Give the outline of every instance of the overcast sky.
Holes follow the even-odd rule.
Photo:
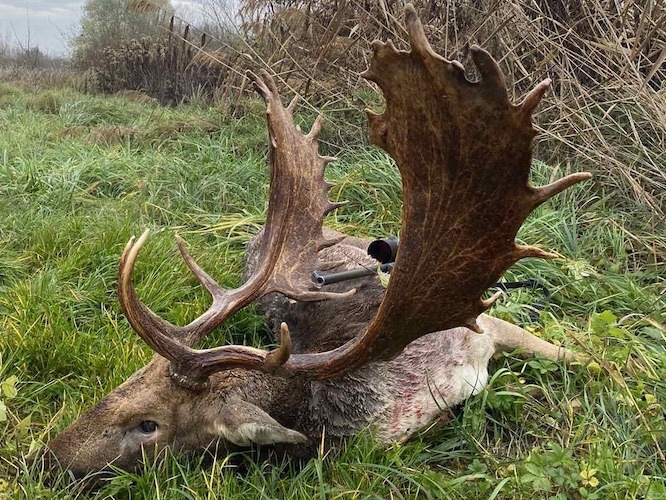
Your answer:
[[[86,0],[0,0],[0,37],[14,43],[19,42],[25,47],[30,37],[30,46],[38,46],[43,50],[51,54],[62,54],[66,53],[67,38],[75,33],[83,4]]]
[[[67,41],[71,36],[76,34],[79,20],[85,0],[0,0],[0,37],[12,43],[18,42],[25,47],[30,37],[30,47],[38,46],[43,51],[53,55],[67,53]],[[176,0],[171,2],[185,17],[188,5],[196,4],[197,0],[181,1]]]

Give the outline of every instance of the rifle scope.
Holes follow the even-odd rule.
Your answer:
[[[380,262],[379,269],[383,272],[389,272],[393,267],[398,250],[399,242],[398,238],[391,236],[387,238],[378,239],[371,242],[367,249],[368,255]],[[357,269],[350,270],[332,273],[322,273],[315,270],[312,274],[312,279],[319,287],[347,280],[374,275],[377,271],[377,267],[374,266],[370,267],[361,267]]]

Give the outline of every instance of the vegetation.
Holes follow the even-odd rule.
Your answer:
[[[81,18],[79,35],[72,40],[73,63],[84,70],[97,66],[99,54],[107,49],[116,49],[122,46],[128,40],[145,36],[154,36],[159,34],[160,30],[150,17],[136,14],[127,10],[130,0],[87,0],[83,8],[83,12]],[[168,0],[154,0],[156,4],[163,8],[169,13],[173,10]]]
[[[651,222],[663,232],[666,175],[663,143],[666,139],[665,98],[666,25],[663,21],[664,11],[658,3],[635,0],[612,2],[569,0],[516,0],[499,2],[490,0],[443,2],[414,0],[432,45],[441,55],[462,61],[475,78],[469,58],[469,45],[477,42],[492,51],[518,97],[543,78],[553,78],[551,102],[536,118],[544,133],[539,156],[548,162],[593,171],[599,183],[639,201],[650,210],[636,215],[639,220],[655,215]],[[359,110],[376,103],[375,93],[367,93],[367,84],[358,74],[366,68],[372,39],[393,39],[399,47],[404,47],[403,1],[388,0],[380,2],[328,0],[242,0],[239,12],[230,12],[230,4],[222,0],[206,0],[205,18],[216,21],[205,26],[208,42],[199,44],[201,31],[151,0],[132,0],[129,5],[134,11],[153,14],[169,40],[179,40],[175,53],[186,61],[185,79],[194,80],[204,69],[216,68],[223,99],[234,99],[248,90],[243,70],[263,68],[275,75],[282,89],[298,93],[312,106],[336,111],[331,117],[337,130],[354,130],[347,139],[363,137],[358,122],[349,119]],[[180,68],[169,71],[152,71],[152,78],[166,80],[183,79]],[[192,86],[182,85],[182,98],[192,95]],[[163,87],[157,82],[142,89],[149,92]],[[236,28],[230,28],[231,20],[238,20]],[[644,252],[652,252],[650,242]]]
[[[209,100],[218,93],[222,77],[226,72],[206,66],[191,66],[194,49],[180,41],[167,37],[154,37],[144,36],[139,38],[129,38],[122,41],[115,47],[104,48],[98,55],[89,72],[91,86],[94,91],[109,94],[126,91],[143,92],[165,104],[177,104],[182,101],[195,100]]]
[[[149,226],[155,231],[136,268],[139,295],[159,314],[180,325],[206,310],[208,299],[176,254],[173,233],[180,232],[201,264],[224,286],[239,283],[244,244],[264,221],[267,190],[266,139],[262,105],[255,99],[212,109],[193,105],[165,108],[137,93],[99,98],[66,88],[37,91],[0,83],[0,441],[0,497],[15,498],[565,498],[665,498],[666,376],[663,234],[652,233],[649,214],[654,212],[625,191],[605,189],[593,181],[573,188],[535,211],[518,237],[559,253],[559,260],[523,262],[511,269],[506,278],[536,277],[550,288],[554,297],[531,330],[542,336],[593,356],[594,364],[569,367],[541,360],[524,361],[512,354],[497,360],[488,389],[453,412],[455,417],[387,450],[374,445],[370,430],[306,463],[260,462],[254,449],[234,457],[220,457],[206,468],[197,457],[150,457],[140,472],[119,474],[94,493],[65,488],[65,477],[50,490],[40,482],[41,472],[28,465],[25,458],[150,359],[151,352],[132,331],[117,305],[115,286],[118,258],[128,238]],[[351,202],[327,219],[330,226],[354,234],[373,236],[399,231],[402,188],[389,158],[378,150],[358,144],[334,150],[340,160],[329,167],[328,178],[337,184],[330,197]],[[251,309],[237,315],[208,343],[243,342],[259,346],[270,343],[269,334]],[[535,296],[526,291],[505,296],[492,313],[524,325]],[[539,185],[561,172],[537,162],[532,180]],[[322,148],[331,150],[336,129],[328,127]]]
[[[666,362],[665,293],[666,93],[663,9],[657,2],[544,1],[416,2],[437,50],[466,62],[468,42],[480,42],[500,58],[511,88],[519,95],[541,77],[551,76],[555,83],[538,116],[540,132],[533,183],[541,184],[571,171],[592,170],[595,180],[569,190],[533,213],[518,238],[559,253],[559,260],[522,262],[510,269],[506,279],[538,278],[554,295],[536,324],[527,324],[538,292],[521,291],[504,297],[492,312],[595,359],[589,366],[566,367],[542,360],[523,361],[516,353],[496,360],[489,388],[454,411],[453,419],[387,450],[374,445],[370,430],[306,463],[260,461],[255,450],[202,465],[201,457],[150,457],[138,473],[121,473],[94,493],[67,488],[64,477],[50,490],[26,458],[147,361],[152,353],[131,330],[116,303],[115,284],[119,254],[130,236],[150,226],[154,231],[137,267],[138,293],[158,314],[182,325],[205,310],[209,300],[178,258],[173,233],[184,235],[198,261],[226,287],[239,284],[244,245],[264,221],[267,190],[266,137],[262,104],[249,97],[243,70],[263,67],[275,73],[286,96],[295,90],[304,97],[304,128],[311,122],[313,110],[322,110],[329,118],[321,146],[341,159],[327,169],[334,199],[351,201],[328,218],[327,225],[352,234],[375,236],[400,231],[401,182],[387,155],[363,143],[361,107],[382,105],[377,95],[357,75],[367,64],[368,42],[379,35],[402,43],[402,2],[243,0],[237,29],[230,28],[226,1],[209,0],[207,13],[219,23],[200,31],[174,16],[168,1],[90,0],[74,54],[85,75],[65,69],[47,70],[40,51],[22,51],[0,44],[0,498],[572,498],[666,498]],[[234,317],[206,344],[241,343],[264,346],[272,341],[260,318],[250,308]],[[130,3],[147,18],[113,9]],[[154,100],[181,105],[165,109]],[[108,92],[105,98],[80,92]]]

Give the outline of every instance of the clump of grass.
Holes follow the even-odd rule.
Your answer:
[[[189,132],[195,132],[205,134],[212,134],[220,131],[220,123],[211,122],[198,117],[194,117],[189,119],[175,120],[155,125],[152,130],[148,132],[148,135],[164,140],[173,139]]]
[[[149,104],[157,104],[159,100],[146,94],[145,92],[137,90],[119,90],[115,95],[135,101],[142,103]]]
[[[61,92],[54,90],[46,90],[32,95],[28,95],[25,99],[25,105],[29,108],[43,113],[52,114],[58,114],[63,102]]]
[[[4,109],[9,107],[14,104],[14,98],[10,95],[0,95],[0,109]]]
[[[139,131],[136,128],[119,126],[99,126],[92,129],[88,135],[89,140],[109,146],[110,145],[120,143],[130,139],[134,139],[139,135]],[[69,129],[71,132],[72,128]]]
[[[7,82],[0,82],[0,97],[11,96],[15,96],[21,93],[21,91],[15,84]]]
[[[71,126],[83,126],[92,127],[100,125],[129,125],[135,120],[140,110],[136,105],[126,108],[119,106],[120,102],[112,99],[105,101],[88,97],[73,100],[69,100],[60,111],[61,118],[66,125]]]
[[[88,128],[81,126],[74,126],[72,127],[67,127],[63,128],[59,134],[59,137],[65,139],[72,139],[80,137],[88,132]]]

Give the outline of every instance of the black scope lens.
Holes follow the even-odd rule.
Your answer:
[[[371,257],[383,264],[394,262],[397,255],[399,240],[395,237],[392,236],[387,238],[374,240],[368,247],[367,252]]]

